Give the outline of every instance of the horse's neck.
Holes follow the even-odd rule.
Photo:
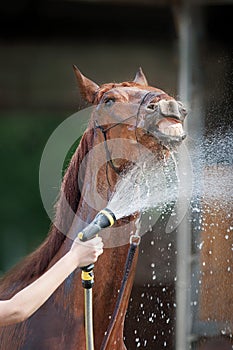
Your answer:
[[[130,232],[134,231],[134,221],[129,221],[128,223],[119,228],[121,235],[127,237],[124,241],[124,245],[113,248],[111,248],[111,244],[105,249],[103,254],[99,258],[94,269],[95,276],[94,297],[94,308],[96,348],[100,348],[103,336],[107,329],[114,309],[123,277],[125,264],[129,247],[128,245]],[[104,148],[103,144],[99,145],[98,139],[88,155],[88,157],[81,166],[85,165],[85,173],[83,177],[79,179],[82,189],[80,199],[75,218],[74,219],[70,236],[74,238],[75,236],[82,228],[90,223],[98,211],[107,206],[107,197],[110,192],[109,185],[113,188],[116,181],[116,175],[110,167],[106,173],[106,162]],[[74,273],[65,283],[62,290],[67,292],[67,285],[69,289],[69,295],[73,295],[71,302],[73,306],[72,310],[77,310],[77,316],[80,316],[80,295],[83,295],[79,273]],[[120,317],[117,318],[113,332],[115,332],[119,339],[119,332],[123,333],[124,316],[127,309],[128,302],[133,282],[135,268],[137,259],[135,259],[123,299],[119,312]],[[69,248],[72,241],[67,238],[62,246],[55,259],[63,255]],[[111,241],[111,236],[113,228],[103,230],[102,234],[104,241]],[[82,169],[78,170],[83,173]]]

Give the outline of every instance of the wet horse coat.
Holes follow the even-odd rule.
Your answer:
[[[116,84],[112,83],[100,86],[83,76],[75,66],[75,72],[82,95],[86,100],[96,106],[87,128],[65,174],[62,184],[62,189],[74,213],[78,213],[78,218],[75,222],[75,231],[79,232],[82,228],[82,221],[89,223],[94,217],[96,213],[94,209],[98,197],[93,195],[93,204],[92,209],[85,201],[86,194],[92,193],[93,176],[96,172],[95,165],[96,159],[87,158],[84,168],[80,169],[80,165],[87,154],[97,146],[102,147],[101,154],[105,154],[103,130],[108,130],[105,137],[109,140],[117,140],[117,145],[122,151],[122,158],[113,160],[113,167],[108,160],[98,171],[95,187],[100,195],[107,203],[116,183],[118,176],[126,167],[128,156],[137,152],[138,141],[153,152],[158,160],[168,153],[165,140],[181,141],[183,137],[182,122],[186,113],[182,104],[178,102],[161,90],[148,85],[145,77],[140,69],[134,81]],[[80,280],[80,272],[78,268],[57,290],[49,300],[33,315],[26,321],[19,324],[0,328],[0,350],[43,350],[85,349],[84,322],[83,292]],[[105,249],[104,253],[98,260],[95,266],[95,284],[93,292],[95,349],[100,349],[113,311],[123,276],[124,266],[128,250],[128,244],[118,247]],[[26,257],[24,261],[10,271],[3,279],[0,286],[0,299],[7,299],[39,277],[62,256],[67,252],[71,245],[72,240],[58,230],[53,224],[47,238],[36,251]],[[118,350],[125,349],[123,338],[124,319],[133,282],[136,263],[135,259],[119,314],[105,349]],[[55,220],[62,231],[68,233],[73,223],[74,215],[66,215],[64,201],[62,195],[57,204]],[[134,217],[128,217],[127,222],[118,221],[125,239],[125,243],[129,241],[130,234],[134,229]],[[124,121],[128,116],[128,109],[121,107],[130,105],[137,106],[137,116],[131,122],[130,128]],[[101,107],[103,112],[101,122],[102,130],[96,122],[96,110]],[[107,229],[104,235],[109,238],[112,229]],[[115,143],[108,148],[110,155],[113,151]],[[125,139],[129,141],[127,149],[123,148]],[[113,119],[113,115],[121,118]]]

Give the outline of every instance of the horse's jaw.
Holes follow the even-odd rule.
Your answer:
[[[153,131],[151,131],[152,135],[157,139],[158,139],[160,143],[171,150],[176,147],[179,146],[186,137],[186,135],[184,131],[183,126],[181,122],[175,119],[168,117],[169,118],[164,118],[157,123]]]

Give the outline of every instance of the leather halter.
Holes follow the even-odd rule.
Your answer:
[[[151,100],[153,98],[160,96],[164,94],[164,92],[159,92],[149,91],[144,94],[141,101],[140,101],[138,109],[136,115],[133,115],[125,119],[124,121],[115,123],[109,127],[105,129],[103,126],[98,124],[97,120],[94,121],[95,125],[95,129],[100,129],[103,135],[104,139],[104,144],[107,162],[106,168],[106,172],[107,180],[110,187],[110,184],[108,176],[108,164],[110,165],[112,169],[116,172],[117,175],[121,175],[119,169],[115,166],[113,161],[111,157],[111,154],[108,147],[107,142],[107,132],[115,127],[123,124],[132,118],[136,117],[135,133],[136,139],[137,141],[137,137],[136,132],[138,123],[139,115],[141,108],[147,101],[147,100]]]

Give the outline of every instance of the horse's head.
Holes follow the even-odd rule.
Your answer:
[[[132,82],[114,83],[104,84],[100,86],[82,75],[78,69],[74,67],[75,73],[78,80],[82,96],[89,102],[96,106],[93,118],[95,123],[95,127],[100,127],[108,132],[108,139],[115,138],[125,138],[130,139],[132,144],[139,142],[150,149],[158,151],[158,146],[170,149],[179,144],[185,138],[185,134],[183,130],[183,122],[187,113],[185,107],[181,102],[176,100],[165,92],[157,88],[148,85],[145,76],[140,68]]]
[[[119,179],[118,175],[123,173],[126,174],[132,167],[137,166],[147,169],[151,167],[159,168],[169,156],[170,150],[179,145],[185,137],[183,129],[183,123],[187,113],[185,108],[181,102],[177,101],[160,89],[148,85],[146,78],[140,68],[132,82],[112,83],[104,84],[100,86],[94,82],[82,75],[78,69],[74,67],[75,74],[77,78],[82,96],[87,101],[93,104],[93,110],[92,117],[89,124],[89,128],[94,131],[94,141],[91,148],[96,150],[89,155],[89,175],[88,182],[91,183],[96,177],[97,187],[97,191],[104,199],[108,200],[116,183]],[[96,198],[91,198],[90,203],[94,203]]]

